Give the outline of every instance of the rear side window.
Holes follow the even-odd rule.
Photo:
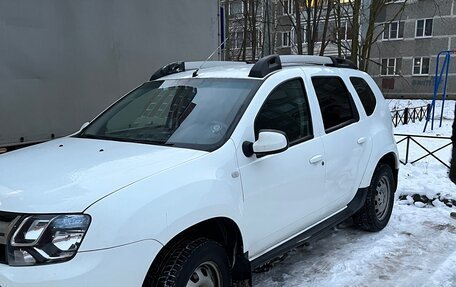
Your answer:
[[[368,83],[363,79],[358,77],[350,77],[350,80],[356,91],[361,101],[367,116],[369,116],[374,112],[376,105],[376,99],[374,94]]]
[[[358,120],[359,116],[350,94],[349,93],[342,79],[338,77],[328,76],[322,77],[313,77],[312,80],[316,93],[321,111],[326,132],[330,132],[336,130],[352,123]]]

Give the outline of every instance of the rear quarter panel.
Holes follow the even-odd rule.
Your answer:
[[[399,158],[392,124],[391,115],[388,105],[378,86],[370,76],[365,73],[362,73],[364,78],[368,83],[376,97],[377,103],[374,113],[370,117],[370,133],[372,137],[372,151],[369,162],[364,173],[360,186],[361,187],[368,187],[376,167],[381,158],[388,153],[393,153],[395,156],[395,168],[399,169]]]

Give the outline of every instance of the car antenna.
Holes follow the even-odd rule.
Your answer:
[[[200,67],[195,70],[192,75],[192,77],[196,77],[198,75],[198,71],[209,61],[218,49],[219,49],[225,44],[228,39],[229,41],[230,36],[226,37],[223,42],[212,52],[206,60],[202,63]]]

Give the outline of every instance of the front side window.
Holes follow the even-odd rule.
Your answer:
[[[266,129],[271,129],[281,131],[285,133],[290,143],[301,141],[312,136],[312,129],[310,113],[304,88],[303,83],[301,79],[294,79],[281,84],[273,90],[265,101],[255,120],[254,129],[257,138],[260,131]]]
[[[322,116],[325,129],[327,133],[336,130],[356,121],[359,119],[358,113],[351,97],[342,79],[338,77],[330,76],[324,76],[322,77],[313,77],[312,81],[318,100]]]
[[[235,121],[239,117],[245,102],[251,98],[261,82],[257,80],[229,79],[181,79],[177,80],[155,81],[146,83],[123,98],[96,119],[84,130],[78,136],[80,137],[171,146],[192,148],[204,150],[214,150],[223,144],[230,135]]]

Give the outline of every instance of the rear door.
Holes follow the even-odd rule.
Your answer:
[[[325,133],[322,137],[322,140],[325,152],[325,162],[326,166],[325,189],[331,192],[332,196],[332,204],[334,208],[343,207],[352,200],[358,189],[359,181],[363,173],[369,153],[368,145],[369,139],[365,129],[360,124],[360,115],[352,96],[342,78],[337,75],[333,74],[332,75],[312,76],[311,81],[319,104],[322,120],[324,125]]]

